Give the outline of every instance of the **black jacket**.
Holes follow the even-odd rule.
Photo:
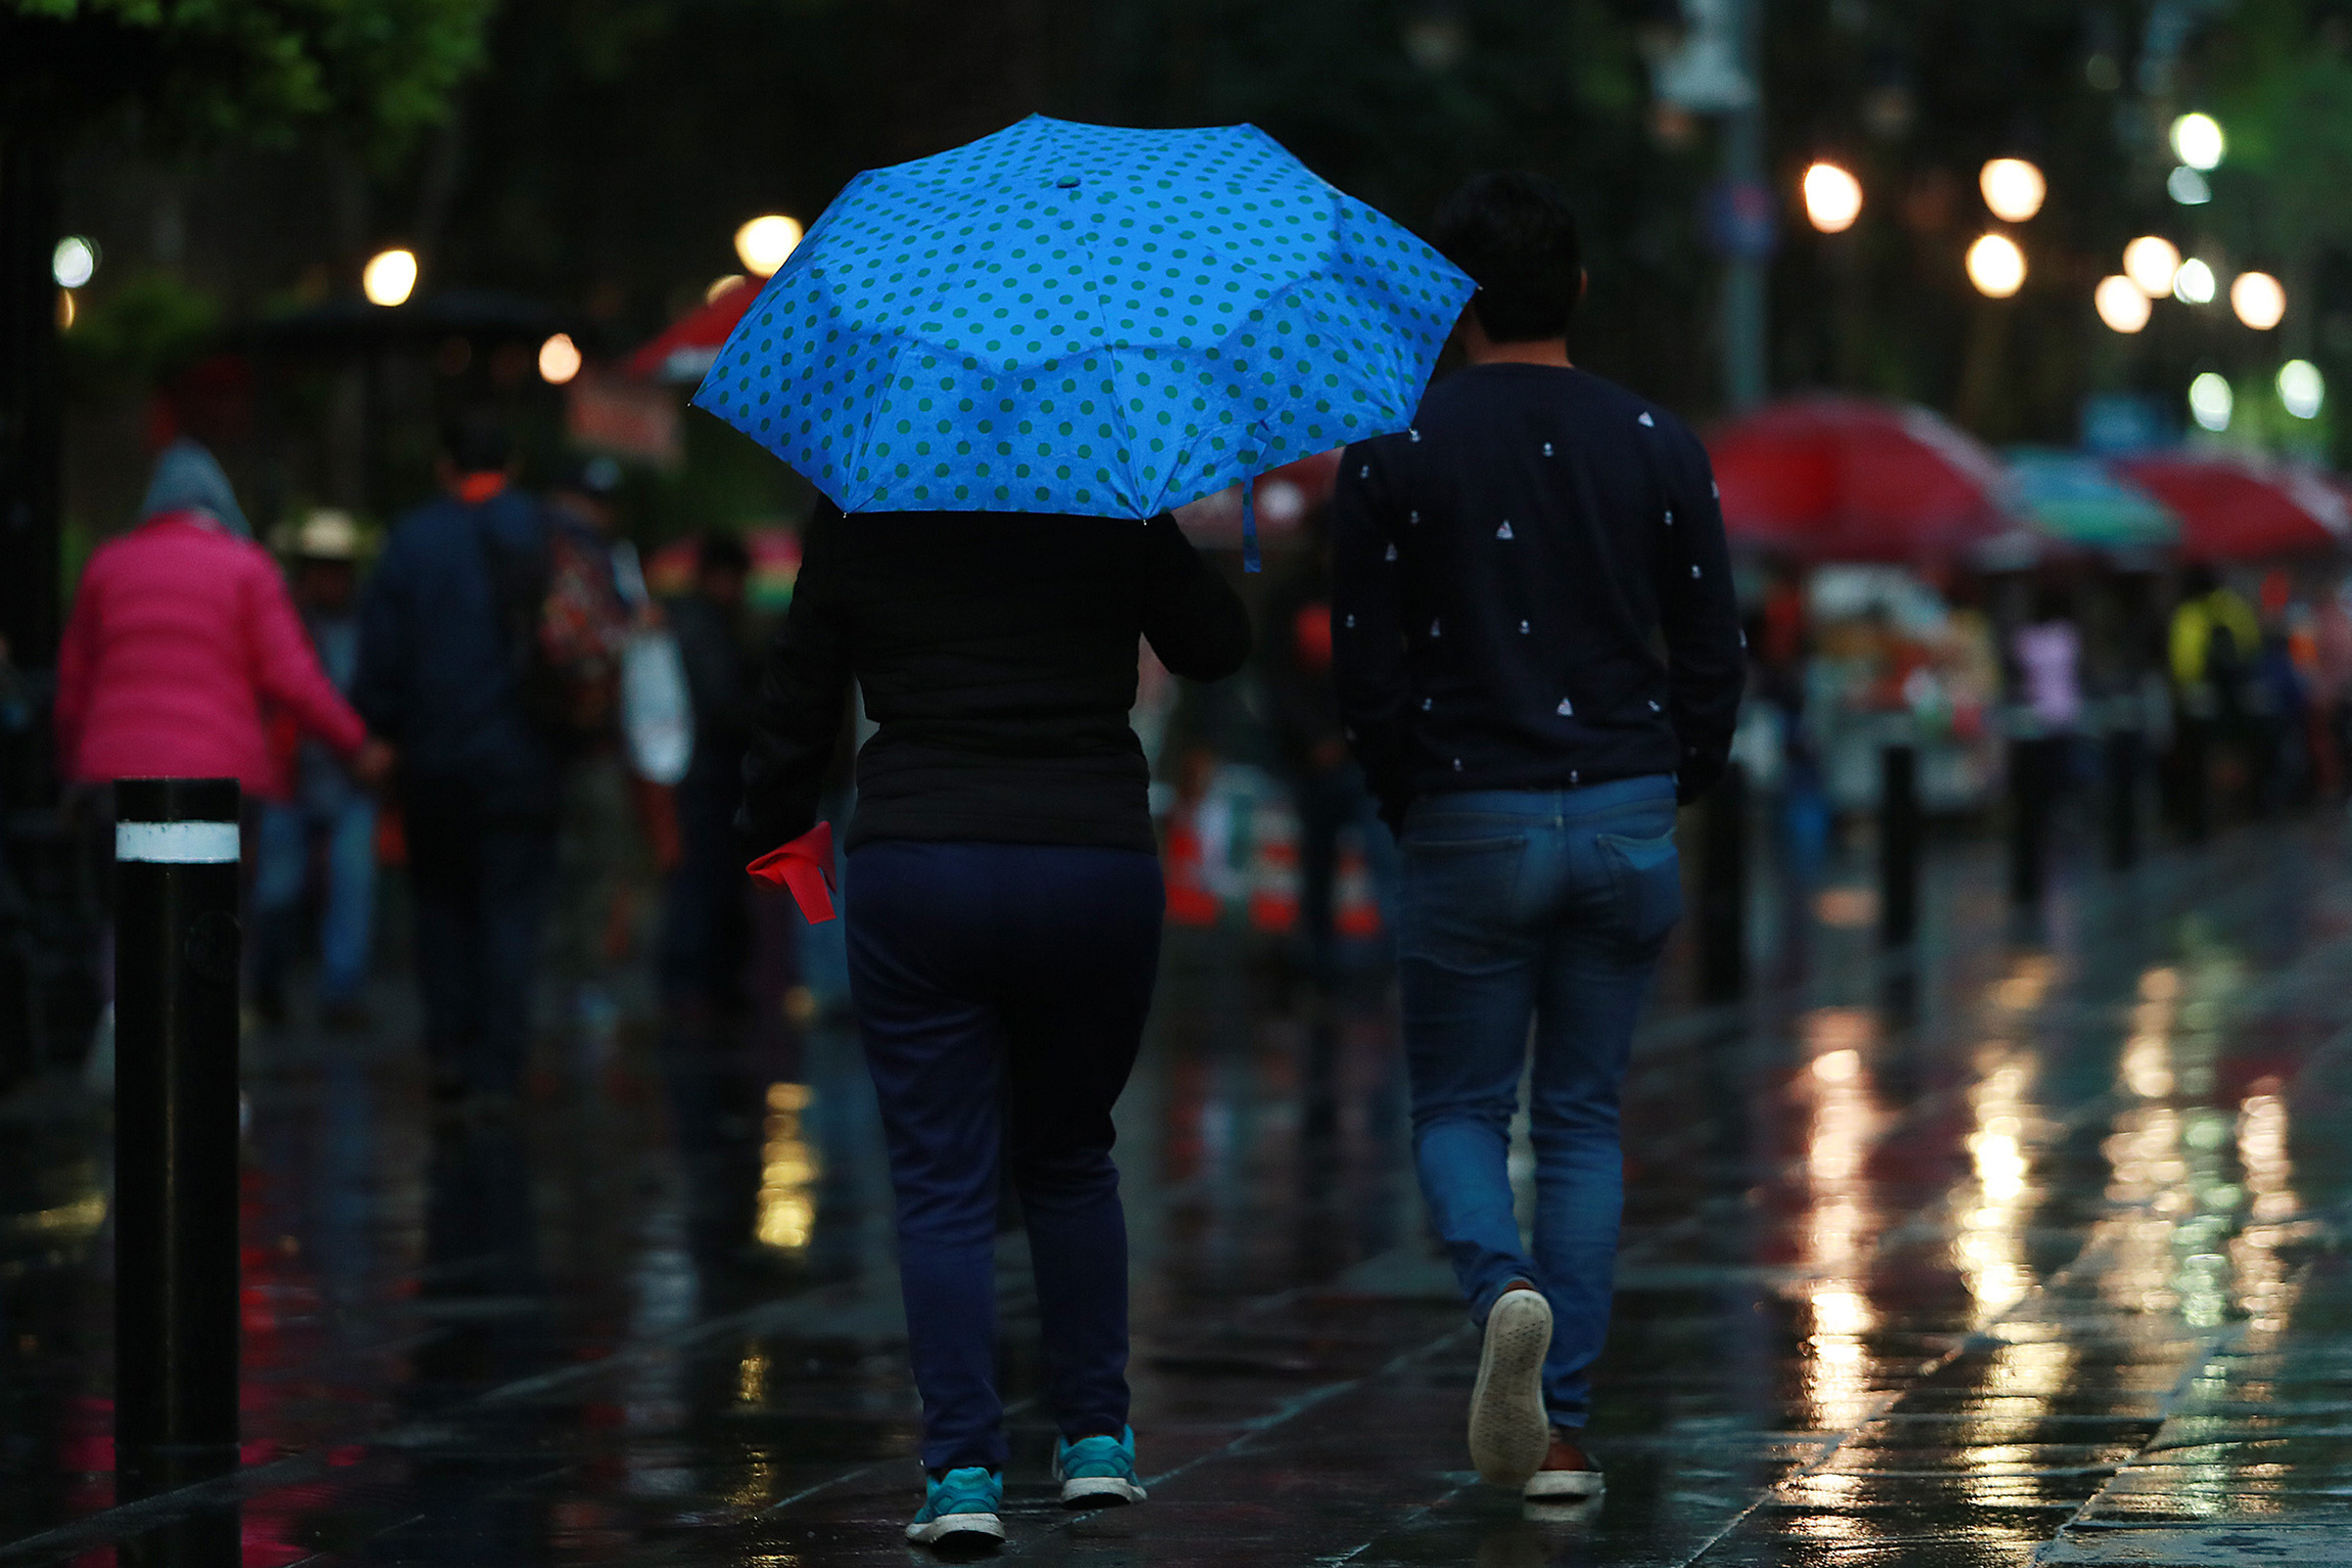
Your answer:
[[[1342,708],[1357,754],[1393,826],[1416,795],[1445,790],[1563,788],[1645,775],[1673,775],[1686,801],[1715,780],[1727,760],[1746,666],[1719,505],[1704,447],[1673,414],[1580,369],[1496,363],[1460,372],[1431,388],[1410,431],[1351,446],[1341,467],[1336,498],[1335,655]]]
[[[1145,523],[1099,517],[991,513],[842,513],[825,502],[811,521],[791,610],[770,650],[747,761],[744,830],[755,854],[811,829],[852,677],[879,731],[858,756],[859,802],[846,843],[891,838],[1064,844],[1154,850],[1145,758],[1127,719],[1136,695],[1138,638],[1145,638],[1171,672],[1202,681],[1232,675],[1250,654],[1250,625],[1238,598],[1165,514]]]

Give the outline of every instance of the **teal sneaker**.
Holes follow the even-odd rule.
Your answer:
[[[1117,1440],[1103,1435],[1058,1444],[1054,1463],[1054,1479],[1061,1483],[1061,1500],[1066,1507],[1077,1509],[1137,1503],[1145,1500],[1147,1493],[1137,1480],[1134,1437],[1130,1427]]]
[[[977,1466],[950,1470],[942,1479],[928,1480],[926,1500],[906,1529],[907,1540],[925,1545],[976,1546],[1005,1540],[1006,1533],[999,1517],[1003,1490],[1000,1475]]]

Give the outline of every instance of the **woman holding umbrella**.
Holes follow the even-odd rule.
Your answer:
[[[813,821],[852,678],[880,729],[861,753],[845,894],[852,998],[888,1135],[912,1361],[923,1400],[927,1497],[906,1534],[924,1544],[997,1539],[1006,1445],[997,1391],[994,1241],[1000,1157],[1021,1199],[1035,1270],[1063,1501],[1080,1507],[1143,1500],[1127,1410],[1127,1239],[1113,1163],[1111,1111],[1135,1059],[1153,988],[1164,901],[1142,754],[1126,717],[1135,697],[1139,636],[1174,673],[1213,681],[1241,668],[1252,641],[1240,600],[1182,537],[1167,508],[1282,461],[1404,423],[1469,285],[1433,252],[1316,178],[1254,128],[1136,132],[1032,119],[976,144],[853,180],[744,317],[695,400],[802,470],[823,492],[787,621],[771,650],[746,775],[745,828],[763,858],[831,867],[830,835]]]

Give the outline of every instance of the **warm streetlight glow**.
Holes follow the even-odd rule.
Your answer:
[[[2046,195],[2046,183],[2040,170],[2030,162],[2012,158],[1989,160],[1980,172],[1980,188],[1987,206],[1997,217],[2010,222],[2023,222],[2032,218],[2040,210]]]
[[[2322,373],[2312,362],[2300,358],[2287,361],[2278,373],[2277,386],[2282,404],[2290,415],[2305,420],[2317,417],[2324,401],[2325,385]]]
[[[2240,273],[2231,286],[2230,299],[2232,309],[2243,324],[2256,330],[2269,330],[2278,326],[2285,311],[2286,302],[2282,286],[2276,277],[2259,270]]]
[[[706,304],[715,303],[718,299],[736,289],[746,285],[747,280],[743,274],[727,274],[713,280],[707,287],[704,296]]]
[[[2183,303],[2197,305],[2211,304],[2217,292],[2217,281],[2210,264],[2193,258],[2182,262],[2175,275],[2172,292]]]
[[[2184,166],[2174,168],[2167,179],[2167,192],[2176,203],[2186,206],[2204,205],[2211,200],[2211,188],[2203,173]]]
[[[2171,144],[2182,165],[2200,172],[2213,170],[2223,160],[2226,142],[2222,127],[2210,116],[2200,113],[2189,113],[2175,119],[2171,128]]]
[[[74,292],[70,289],[59,289],[57,304],[57,328],[61,333],[70,330],[73,325],[77,312]]]
[[[2188,400],[2192,416],[2201,428],[2216,433],[2228,430],[2233,407],[2233,394],[2228,381],[2219,373],[2208,371],[2197,375],[2190,384]]]
[[[96,243],[83,236],[70,235],[58,242],[53,252],[53,278],[59,286],[66,289],[75,289],[85,286],[94,275],[99,261]]]
[[[369,302],[380,307],[396,307],[405,303],[411,295],[418,277],[418,261],[413,252],[401,248],[392,248],[379,253],[368,261],[362,272],[362,291]]]
[[[802,237],[803,226],[791,216],[768,214],[753,218],[740,227],[735,236],[735,248],[747,273],[761,277],[772,275],[790,256]]]
[[[561,385],[569,382],[580,372],[583,362],[581,352],[567,334],[557,333],[545,340],[538,353],[537,365],[543,380],[552,385]]]
[[[1818,231],[1831,234],[1843,232],[1855,222],[1863,204],[1862,188],[1853,174],[1834,164],[1814,163],[1804,173],[1801,190],[1808,219]]]
[[[1986,234],[1973,243],[1966,254],[1965,261],[1968,277],[1980,292],[1992,298],[2006,298],[2015,294],[2023,284],[2027,269],[2025,258],[2017,245],[2003,234]]]
[[[2180,252],[2172,243],[2158,236],[2149,235],[2135,239],[2124,251],[2123,262],[2126,275],[2152,299],[2170,294],[2182,262]]]
[[[2141,331],[2147,324],[2153,311],[2148,296],[2127,277],[2120,275],[2109,275],[2098,284],[2094,294],[2094,304],[2098,314],[2105,325],[2118,333],[2133,334]]]

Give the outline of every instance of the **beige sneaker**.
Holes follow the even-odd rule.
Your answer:
[[[1551,1442],[1542,1394],[1542,1369],[1554,1323],[1547,1300],[1530,1283],[1513,1280],[1495,1302],[1486,1324],[1481,1361],[1469,1410],[1468,1444],[1472,1461],[1482,1479],[1497,1486],[1519,1487],[1530,1481],[1544,1461]]]
[[[1522,1492],[1528,1501],[1560,1502],[1588,1499],[1601,1496],[1606,1487],[1603,1472],[1582,1449],[1575,1434],[1555,1426],[1550,1431],[1550,1447],[1540,1468],[1527,1481]]]

